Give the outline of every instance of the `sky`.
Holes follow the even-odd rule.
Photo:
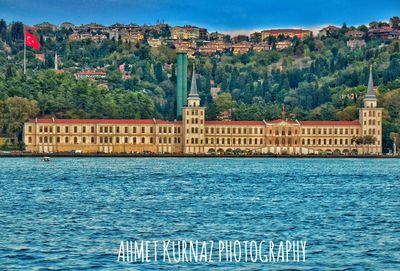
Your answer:
[[[162,20],[171,25],[194,25],[204,27],[211,31],[238,33],[270,28],[297,27],[312,29],[331,24],[340,26],[345,22],[349,25],[356,25],[367,24],[371,21],[386,20],[393,16],[400,16],[400,0],[325,0],[321,1],[301,0],[266,0],[262,1],[250,0],[205,0],[201,1],[183,0],[0,0],[0,17],[9,22],[14,21],[20,21],[30,25],[46,21],[56,24],[68,21],[77,25],[86,23],[95,22],[107,25],[117,22],[124,23],[155,24],[158,20]]]

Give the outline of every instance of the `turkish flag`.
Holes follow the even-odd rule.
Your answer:
[[[35,36],[28,32],[25,32],[26,45],[32,47],[37,50],[40,50],[40,44],[36,38]]]

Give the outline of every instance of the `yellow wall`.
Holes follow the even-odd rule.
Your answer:
[[[290,122],[266,123],[262,125],[237,124],[226,122],[219,124],[206,124],[204,120],[204,108],[198,107],[191,108],[187,107],[184,111],[183,123],[169,124],[144,124],[138,125],[103,123],[101,125],[85,124],[36,123],[32,122],[25,124],[24,133],[24,141],[27,147],[27,151],[34,152],[69,152],[78,151],[84,153],[140,153],[144,152],[161,153],[206,153],[211,150],[218,151],[249,150],[262,153],[279,153],[300,154],[333,152],[350,153],[356,151],[361,154],[369,152],[376,153],[381,153],[381,141],[372,146],[366,147],[355,146],[352,138],[361,135],[363,130],[362,125],[302,125],[297,122]],[[112,127],[112,131],[107,130],[103,127]]]

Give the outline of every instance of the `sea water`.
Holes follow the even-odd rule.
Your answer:
[[[219,158],[51,158],[51,162],[43,162],[38,158],[1,158],[0,166],[0,270],[247,270],[400,270],[400,159],[337,159]],[[298,261],[293,261],[291,251],[288,257],[267,261],[232,258],[223,253],[221,261],[217,252],[221,243],[234,245],[235,240],[240,242],[242,257],[246,241],[248,246],[253,241],[258,245],[264,240],[265,255],[269,256],[270,241],[276,245],[273,251],[276,258],[280,242],[286,247],[286,243],[305,242],[305,259],[300,251]],[[206,241],[206,254],[213,261],[199,260],[164,261],[162,245],[170,241],[168,251],[182,249],[183,242],[194,245],[197,240],[200,251]],[[159,242],[160,247],[156,256],[151,248],[149,260],[140,257],[121,259],[121,244],[142,244],[139,242]],[[211,250],[211,241],[215,245]]]

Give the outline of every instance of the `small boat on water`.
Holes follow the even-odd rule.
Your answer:
[[[46,156],[42,158],[41,161],[45,162],[49,162],[50,161],[50,157],[46,157]]]

